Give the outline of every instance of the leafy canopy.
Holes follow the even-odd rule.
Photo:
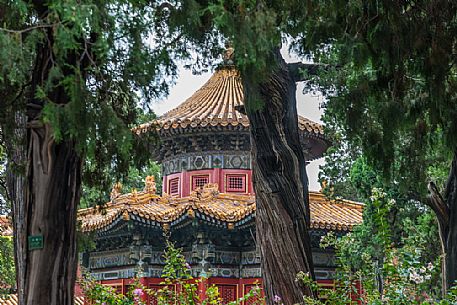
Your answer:
[[[17,136],[17,117],[26,114],[31,121],[35,119],[52,126],[54,138],[57,142],[73,140],[80,155],[86,158],[83,176],[88,185],[101,184],[107,189],[111,186],[112,174],[126,173],[131,164],[147,160],[147,153],[130,153],[134,149],[141,150],[147,149],[145,143],[154,143],[155,139],[135,138],[130,130],[135,124],[141,123],[140,113],[153,101],[166,95],[176,76],[177,67],[175,60],[191,59],[189,41],[177,35],[162,32],[159,16],[164,13],[159,2],[135,1],[66,0],[34,1],[17,1],[1,0],[0,26],[0,139],[11,147],[23,145],[24,139]]]
[[[325,120],[329,125],[338,126],[352,144],[361,148],[372,165],[383,171],[385,177],[390,178],[412,192],[422,189],[427,179],[434,178],[449,161],[449,154],[457,149],[457,120],[457,80],[455,56],[455,47],[457,40],[456,2],[450,1],[416,1],[412,2],[384,1],[369,2],[365,1],[308,1],[306,33],[302,41],[295,43],[294,49],[302,54],[311,56],[316,60],[330,64],[315,81],[329,98],[325,105]]]

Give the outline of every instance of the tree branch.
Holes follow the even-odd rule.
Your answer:
[[[291,63],[287,64],[289,72],[292,78],[295,82],[305,81],[305,77],[304,72],[309,75],[317,75],[320,68],[321,69],[325,69],[329,67],[330,67],[330,65],[324,64],[304,63],[300,62],[295,62],[297,63]]]
[[[47,24],[40,24],[33,26],[20,30],[13,30],[0,27],[0,31],[7,32],[7,33],[20,34],[25,33],[31,31],[35,29],[46,28],[51,28],[57,25],[61,24],[61,22],[57,22],[59,23]]]
[[[433,182],[429,182],[428,189],[430,193],[429,197],[429,201],[427,201],[427,205],[434,211],[438,219],[439,224],[442,229],[445,230],[449,223],[449,209],[446,203],[435,184]]]
[[[445,191],[444,196],[446,200],[447,206],[451,209],[456,208],[457,204],[457,150],[455,151],[454,152],[453,159],[451,164],[451,168],[449,173]]]

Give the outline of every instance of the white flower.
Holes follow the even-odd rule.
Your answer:
[[[417,284],[420,284],[424,282],[424,276],[422,276],[415,271],[417,270],[411,270],[410,274],[409,275],[409,279],[413,282]]]

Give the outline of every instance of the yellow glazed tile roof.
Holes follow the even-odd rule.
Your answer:
[[[18,295],[7,295],[5,296],[0,296],[0,305],[18,305],[19,303],[17,296]],[[84,305],[84,298],[82,297],[75,297],[74,300],[74,304],[77,305]]]
[[[217,184],[208,184],[204,188],[194,192],[188,197],[179,198],[168,196],[159,196],[146,191],[129,193],[114,198],[103,209],[89,209],[81,210],[78,215],[82,231],[103,230],[119,219],[128,220],[132,217],[138,217],[145,220],[152,221],[165,227],[184,216],[194,217],[198,214],[229,224],[233,224],[254,215],[256,208],[254,194],[235,194],[219,193]],[[316,192],[310,192],[311,228],[344,231],[351,230],[353,226],[362,222],[362,216],[363,204],[344,200],[338,201],[328,200],[323,194]]]
[[[7,216],[1,215],[0,216],[0,236],[12,236],[13,234],[13,229],[10,221]]]
[[[347,200],[329,200],[322,193],[316,192],[310,192],[309,196],[311,219],[311,228],[318,229],[325,229],[343,231],[351,230],[354,225],[357,225],[362,223],[363,204]]]
[[[198,90],[193,95],[180,105],[166,113],[155,121],[141,125],[133,129],[138,134],[155,129],[163,130],[180,128],[195,127],[218,126],[226,126],[230,125],[235,126],[241,125],[245,127],[249,127],[249,121],[247,116],[236,109],[243,105],[244,97],[243,88],[239,73],[234,67],[224,66],[216,71],[210,79]],[[299,116],[298,122],[300,130],[319,136],[323,136],[323,126],[306,118]]]

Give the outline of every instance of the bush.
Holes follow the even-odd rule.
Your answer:
[[[321,295],[325,295],[325,300],[316,300],[305,296],[304,300],[305,304],[312,305],[326,304],[331,305],[349,304],[356,301],[362,304],[372,305],[383,304],[401,305],[405,304],[457,304],[457,288],[452,289],[445,297],[441,297],[440,288],[440,258],[427,262],[428,256],[426,252],[428,240],[427,231],[430,231],[430,226],[436,225],[430,213],[424,211],[423,215],[414,221],[408,218],[404,219],[402,224],[403,234],[399,241],[394,242],[392,228],[388,220],[391,208],[397,203],[381,189],[374,188],[364,213],[364,223],[345,236],[340,236],[330,233],[323,237],[321,241],[321,247],[325,248],[332,247],[335,251],[338,266],[334,290],[323,290],[305,274],[301,273],[297,276],[297,280],[302,281],[310,286]],[[357,290],[356,283],[360,283],[363,288]]]
[[[4,294],[9,294],[13,292],[15,288],[16,279],[15,276],[14,253],[12,237],[8,236],[0,236],[0,296]]]

